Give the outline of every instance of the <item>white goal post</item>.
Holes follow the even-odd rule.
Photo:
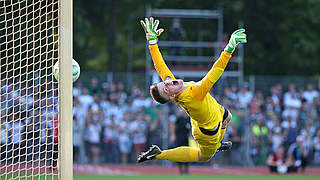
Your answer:
[[[59,38],[60,42],[59,49],[60,56],[59,69],[59,119],[61,119],[60,124],[59,151],[60,159],[60,171],[59,180],[69,180],[73,179],[73,127],[72,125],[73,121],[72,112],[73,86],[72,73],[73,45],[73,0],[60,0],[60,14],[59,12],[60,17]]]
[[[0,180],[7,179],[40,179],[69,180],[73,179],[72,112],[72,65],[73,41],[72,36],[73,0],[0,0],[0,143]],[[55,80],[52,72],[53,66],[59,60],[59,81]]]

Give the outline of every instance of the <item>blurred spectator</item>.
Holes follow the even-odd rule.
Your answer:
[[[273,104],[274,110],[277,114],[278,115],[280,114],[281,110],[281,103],[280,105],[281,99],[281,93],[279,92],[281,88],[278,87],[280,86],[272,86],[270,90],[271,91],[271,95],[270,97]]]
[[[163,116],[161,112],[158,112],[157,117],[153,119],[152,119],[150,115],[145,115],[146,122],[149,124],[147,137],[148,145],[156,144],[160,145],[164,143],[162,142],[163,132],[163,128],[161,123],[161,119],[163,119]]]
[[[313,89],[313,85],[309,83],[308,82],[306,90],[303,93],[302,97],[305,99],[306,99],[308,105],[309,103],[309,105],[313,103],[314,99],[318,98],[318,93],[317,91]]]
[[[271,136],[272,148],[272,152],[276,152],[278,149],[283,143],[283,135],[281,131],[282,131],[280,126],[277,126],[273,128],[273,134]]]
[[[93,77],[92,79],[91,77],[89,89],[88,90],[90,95],[98,95],[100,98],[102,94],[102,88],[99,83],[98,79],[95,77]]]
[[[291,116],[291,117],[293,121],[297,121],[297,120],[299,109],[301,106],[301,101],[298,97],[297,93],[293,84],[292,83],[289,87],[289,91],[285,93],[284,98],[284,102],[285,110],[283,112],[283,116]]]
[[[250,114],[253,115],[261,114],[262,110],[262,106],[264,103],[264,99],[261,91],[257,91],[254,95],[249,105]]]
[[[175,114],[170,116],[170,131],[171,129],[170,137],[170,141],[173,142],[175,147],[184,146],[188,146],[189,144],[189,142],[188,142],[191,129],[191,127],[190,120],[188,116],[180,107],[176,107]],[[179,172],[181,174],[189,174],[189,163],[184,163],[178,162]]]
[[[93,98],[90,94],[89,96],[89,92],[87,88],[83,88],[82,93],[79,97],[80,98],[78,98],[81,105],[81,107],[82,111],[87,112],[90,105],[91,104],[93,103]]]
[[[8,144],[10,141],[10,136],[9,131],[11,128],[10,124],[9,124],[5,118],[4,113],[1,113],[1,122],[0,127],[1,125],[0,132],[1,149],[0,160],[0,164],[4,164],[5,158],[7,157],[7,153],[9,149],[8,148],[9,145]]]
[[[301,108],[299,110],[298,116],[299,120],[298,124],[301,128],[302,127],[306,125],[308,120],[309,120],[309,115],[307,114],[309,114],[308,110],[310,110],[307,105],[307,102],[304,98],[302,101]]]
[[[131,113],[125,113],[123,116],[123,118],[119,125],[119,146],[121,163],[123,164],[127,164],[129,159],[128,157],[130,152],[132,148],[132,142],[130,137],[131,135],[129,128],[130,123]]]
[[[288,121],[285,121],[281,124],[286,124],[282,126],[285,130],[285,134],[284,132],[286,138],[285,139],[285,147],[288,148],[291,144],[295,142],[298,135],[298,130],[296,124],[296,123],[291,120],[291,116],[288,116]]]
[[[296,143],[291,144],[288,150],[288,161],[293,164],[293,172],[297,172],[300,167],[301,169],[301,171],[304,172],[306,167],[308,163],[307,156],[308,158],[308,152],[305,147],[304,144],[304,140],[302,136],[298,136],[296,140]]]
[[[255,148],[259,156],[255,157],[255,160],[257,164],[262,164],[265,162],[267,153],[267,148],[266,144],[267,140],[268,129],[265,125],[265,121],[264,116],[260,115],[259,115],[256,120],[256,122],[252,127],[253,138],[256,139],[253,141],[257,142],[255,144],[256,147]]]
[[[274,153],[269,154],[267,161],[267,164],[269,168],[270,172],[275,172],[280,173],[282,174],[287,173],[288,169],[288,163],[286,162],[286,158],[285,151],[283,146],[279,146],[274,152]]]
[[[96,100],[96,104],[94,104],[90,105],[88,113],[86,119],[86,124],[87,130],[86,128],[86,133],[89,136],[85,136],[87,144],[87,152],[89,156],[90,162],[95,163],[95,164],[100,162],[99,155],[100,157],[101,146],[100,148],[102,128],[102,123],[104,120],[104,114],[101,107],[99,105],[97,101]]]
[[[11,122],[11,128],[13,148],[13,162],[16,163],[19,161],[19,155],[24,155],[25,151],[25,144],[24,137],[23,137],[25,129],[25,125],[24,122],[20,121],[12,112],[9,116],[9,122]],[[22,151],[24,152],[21,152]]]
[[[121,119],[122,119],[123,113],[124,113],[123,109],[121,109],[117,103],[116,99],[110,99],[108,103],[108,105],[106,109],[104,109],[105,114],[105,118],[108,119],[110,119],[111,116],[115,116],[115,120],[117,121]]]
[[[82,90],[83,86],[82,88],[82,83],[75,83],[73,87],[73,96],[76,96],[77,97],[81,95],[82,94]]]
[[[118,82],[117,85],[117,91],[119,95],[118,96],[118,103],[119,105],[123,105],[125,103],[128,96],[127,92],[125,91],[124,86],[122,82]]]
[[[130,125],[130,129],[132,133],[132,138],[135,155],[136,158],[144,149],[146,145],[147,139],[147,132],[148,124],[145,122],[143,113],[138,113],[134,118],[131,124]]]
[[[320,129],[318,129],[316,137],[314,137],[313,141],[314,157],[313,157],[315,165],[320,165]]]
[[[138,86],[137,84],[133,84],[131,88],[130,96],[133,97],[131,98],[138,97],[140,95],[141,91]]]
[[[119,136],[119,123],[116,121],[115,116],[113,113],[110,117],[105,120],[105,124],[104,122],[102,133],[103,131],[103,142],[105,162],[118,163],[119,161],[119,144],[118,140]]]
[[[151,104],[152,99],[150,97],[146,97],[146,96],[144,92],[142,92],[133,100],[132,104],[132,108],[134,108],[136,112],[143,110],[142,109],[142,108],[149,107]]]
[[[238,92],[237,96],[239,101],[240,107],[241,108],[245,109],[246,108],[247,108],[252,99],[253,95],[251,94],[253,93],[248,90],[248,84],[244,84],[242,87],[240,92]]]

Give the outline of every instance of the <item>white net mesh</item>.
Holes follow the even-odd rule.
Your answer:
[[[1,150],[0,179],[57,179],[58,175],[57,163],[58,153],[58,140],[57,136],[58,128],[58,124],[56,119],[58,107],[58,84],[53,78],[52,67],[58,58],[58,40],[59,34],[58,30],[59,0],[0,0],[0,86],[1,94],[0,98],[1,108]]]

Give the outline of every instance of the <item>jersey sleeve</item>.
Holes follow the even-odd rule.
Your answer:
[[[220,77],[224,71],[228,63],[230,58],[231,58],[231,54],[224,51],[223,51],[218,59],[205,77],[200,81],[196,83],[193,86],[191,90],[191,96],[196,99],[201,100],[203,99],[210,90],[214,84]]]
[[[151,55],[153,60],[154,66],[157,72],[163,81],[168,77],[169,77],[174,80],[175,78],[174,76],[165,63],[159,49],[157,44],[153,45],[150,45],[149,47]]]

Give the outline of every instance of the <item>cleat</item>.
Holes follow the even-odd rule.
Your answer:
[[[217,149],[217,152],[224,151],[226,151],[232,148],[232,142],[230,141],[226,141],[228,142],[221,142],[221,146]]]
[[[145,161],[154,159],[156,155],[157,155],[161,153],[161,149],[156,145],[152,145],[149,149],[148,151],[144,152],[141,153],[137,158],[137,162],[140,163]]]

